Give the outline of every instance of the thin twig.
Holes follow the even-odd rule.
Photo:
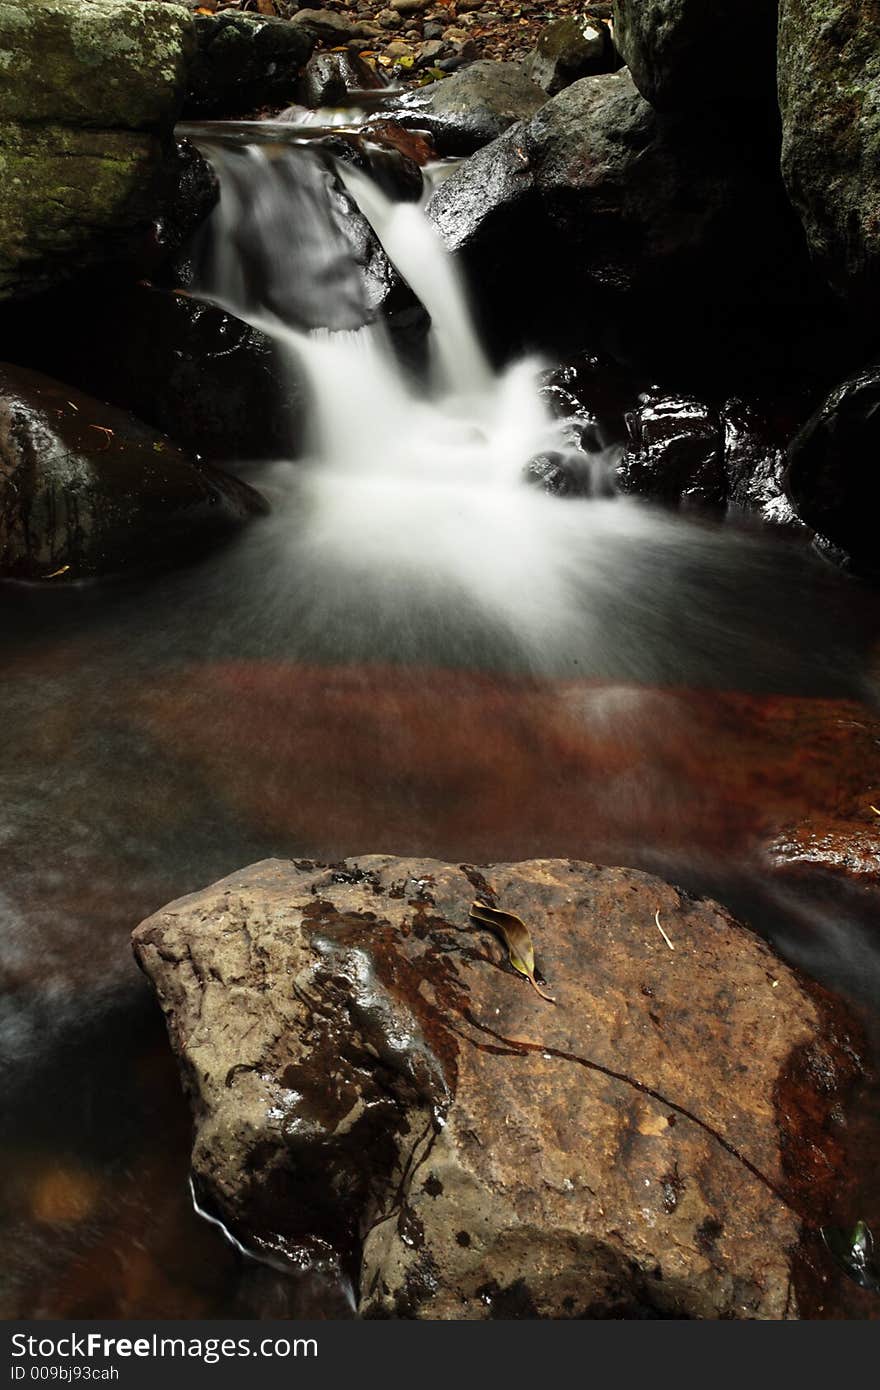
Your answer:
[[[655,923],[660,933],[669,949],[674,951],[675,947],[664,929],[660,922],[660,911],[658,907],[655,913]]]

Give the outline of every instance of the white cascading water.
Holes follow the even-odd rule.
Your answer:
[[[656,530],[657,522],[627,503],[558,499],[525,480],[525,469],[537,456],[571,450],[566,422],[553,418],[539,390],[542,363],[531,359],[494,371],[481,347],[456,267],[418,203],[391,201],[369,177],[344,165],[339,173],[389,257],[431,316],[429,380],[416,382],[401,366],[383,326],[374,323],[348,332],[296,328],[253,289],[254,277],[242,268],[242,215],[246,207],[252,228],[260,217],[258,255],[276,282],[282,265],[291,285],[312,280],[338,300],[352,300],[351,257],[340,232],[338,210],[289,200],[291,190],[309,184],[320,161],[300,149],[231,151],[205,146],[221,176],[222,202],[214,217],[212,271],[202,293],[272,336],[300,379],[307,378],[312,402],[307,457],[277,466],[267,483],[277,513],[286,514],[300,582],[310,575],[317,603],[325,608],[368,607],[402,629],[422,622],[427,608],[439,627],[471,619],[512,636],[532,664],[543,664],[588,637],[583,595],[586,568],[601,563],[601,538]],[[582,472],[607,473],[607,460],[599,454],[579,457]],[[281,172],[286,160],[296,172],[286,180]],[[330,320],[340,319],[332,305],[324,304]]]
[[[456,268],[419,204],[391,201],[369,177],[345,164],[335,174],[320,157],[296,144],[233,150],[212,141],[203,147],[220,172],[222,196],[211,225],[203,294],[270,335],[289,362],[292,378],[307,381],[311,402],[306,457],[280,462],[254,480],[273,500],[273,519],[249,542],[252,568],[258,575],[262,619],[309,642],[334,643],[334,654],[349,659],[389,656],[415,662],[508,663],[545,673],[614,674],[643,681],[674,676],[714,681],[716,668],[747,648],[752,670],[779,663],[777,620],[768,609],[768,633],[759,635],[747,590],[752,580],[762,594],[770,553],[759,540],[706,528],[626,499],[608,497],[611,453],[573,453],[572,422],[554,418],[540,391],[541,363],[528,359],[496,371],[482,350]],[[382,323],[351,329],[370,317],[362,251],[351,251],[356,202],[391,260],[431,316],[430,371],[417,379],[402,366]],[[546,455],[566,455],[596,495],[561,498],[527,480],[529,462]]]

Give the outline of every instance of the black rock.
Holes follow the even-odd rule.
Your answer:
[[[757,517],[766,524],[791,530],[809,531],[795,512],[784,488],[787,443],[803,418],[803,411],[774,399],[772,408],[764,404],[732,398],[724,403],[721,413],[729,513]]]
[[[296,87],[296,100],[305,106],[314,109],[326,106],[340,106],[356,92],[380,90],[386,85],[373,67],[358,55],[347,52],[319,52],[312,55]]]
[[[637,410],[630,413],[627,419],[629,438],[627,450],[618,468],[618,482],[622,491],[643,495],[668,505],[720,510],[726,506],[728,488],[724,461],[723,438],[719,413],[701,400],[656,392],[646,396]]]
[[[190,453],[214,462],[233,463],[293,456],[301,445],[305,404],[303,391],[267,336],[226,312],[183,294],[137,285],[108,285],[98,282],[41,297],[13,316],[0,316],[0,350],[32,366],[133,414],[169,436]]]
[[[871,364],[833,390],[791,444],[784,484],[799,517],[823,537],[846,554],[857,571],[880,576],[880,545],[877,540],[880,505],[880,364]]]
[[[210,164],[196,147],[186,138],[176,141],[176,161],[170,164],[171,189],[156,225],[157,268],[169,261],[176,261],[182,252],[185,257],[187,246],[219,201],[219,182]]]
[[[230,116],[247,112],[264,105],[292,99],[297,79],[315,47],[316,37],[308,28],[278,19],[227,11],[217,15],[195,15],[197,50],[190,69],[186,114],[206,116]]]
[[[263,497],[245,484],[209,467],[200,467],[165,436],[156,433],[127,414],[33,371],[0,365],[0,577],[57,582],[105,576],[189,560],[238,529],[249,518],[267,510]]]

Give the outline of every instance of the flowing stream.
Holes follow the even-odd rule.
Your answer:
[[[797,823],[837,775],[799,767],[804,730],[834,739],[834,755],[857,762],[874,726],[876,601],[786,539],[675,517],[611,493],[616,443],[550,410],[541,361],[490,362],[474,329],[465,289],[418,203],[395,201],[358,168],[332,164],[289,134],[242,144],[242,127],[198,132],[221,178],[222,200],[208,230],[197,291],[270,334],[292,380],[306,384],[310,411],[305,456],[240,468],[272,501],[272,513],[226,550],[183,572],[64,592],[3,591],[0,785],[2,1042],[6,1054],[1,1218],[9,1261],[6,1313],[75,1316],[347,1316],[351,1295],[313,1270],[297,1277],[254,1263],[193,1209],[187,1181],[188,1118],[157,1011],[129,956],[130,928],[169,900],[269,854],[331,859],[375,851],[481,861],[560,855],[647,867],[742,912],[790,958],[866,1011],[880,980],[880,944],[859,895],[830,880],[818,890],[770,874],[761,834],[779,819]],[[429,315],[431,331],[412,349],[377,313],[390,262]],[[575,479],[577,496],[557,497],[538,485],[547,461]]]

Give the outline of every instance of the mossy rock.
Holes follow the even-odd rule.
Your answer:
[[[880,0],[781,0],[779,18],[779,101],[783,125],[782,169],[788,193],[800,217],[812,253],[855,316],[875,325],[880,305],[880,33]]]
[[[175,119],[181,106],[187,67],[194,48],[193,21],[184,9],[175,5],[135,0],[15,0],[0,0],[0,120],[33,124],[51,122],[94,128],[151,129],[166,127]]]

